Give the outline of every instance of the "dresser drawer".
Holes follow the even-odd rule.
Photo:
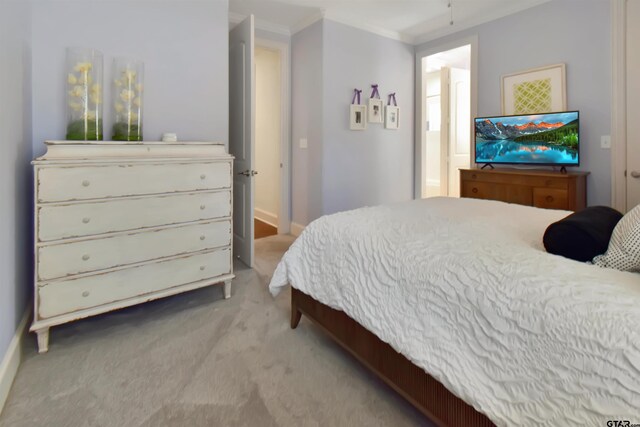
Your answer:
[[[503,173],[487,170],[488,171],[474,170],[460,170],[460,176],[462,181],[467,181],[493,183],[541,187],[564,189],[568,188],[569,182],[568,177],[558,176],[559,177],[540,175],[530,175],[510,173]]]
[[[200,224],[196,224],[150,231],[122,234],[116,236],[89,240],[43,246],[38,249],[38,280],[47,280],[151,260],[231,245],[231,220],[225,220]]]
[[[39,168],[37,176],[38,184],[37,202],[50,202],[93,199],[136,195],[155,194],[227,188],[231,186],[231,162],[204,162],[199,163],[137,164],[101,165],[84,166],[46,167]]]
[[[461,197],[476,198],[480,199],[495,200],[532,206],[532,191],[530,187],[513,185],[499,184],[480,182],[476,182],[464,181],[461,187]]]
[[[132,230],[230,216],[231,191],[146,197],[61,205],[46,205],[38,207],[38,240],[42,242],[65,238],[87,236],[118,231]]]
[[[217,277],[231,272],[231,250],[226,248],[211,252],[192,255],[170,260],[129,268],[108,273],[94,275],[62,281],[46,283],[37,287],[39,305],[38,310],[38,318],[42,319],[73,312],[159,291],[174,287]]]
[[[533,206],[542,208],[553,209],[563,209],[568,210],[568,194],[566,190],[553,189],[549,188],[533,188]]]

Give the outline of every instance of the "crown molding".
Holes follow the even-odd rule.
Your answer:
[[[256,29],[273,33],[287,36],[291,36],[292,33],[288,27],[276,24],[263,20],[259,19],[255,19],[254,22]],[[248,17],[245,15],[229,11],[229,26],[231,30],[234,27]]]
[[[413,38],[413,44],[418,45],[432,41],[442,37],[462,31],[482,24],[500,19],[507,16],[532,8],[551,1],[552,0],[538,0],[532,3],[527,3],[511,2],[509,7],[504,7],[498,12],[476,16],[467,20],[456,22],[454,20],[454,25],[449,25],[443,28],[418,35]]]
[[[368,24],[355,17],[330,11],[321,10],[312,14],[290,27],[285,26],[259,19],[255,19],[255,28],[257,29],[287,36],[291,36],[301,31],[319,21],[325,19],[342,24],[384,37],[413,45],[418,45],[489,22],[502,18],[551,1],[552,0],[537,0],[531,3],[511,2],[508,7],[504,7],[498,12],[493,12],[489,14],[477,15],[470,19],[455,22],[452,26],[448,25],[442,28],[417,35],[390,30],[379,26]],[[229,17],[230,29],[246,18],[246,15],[229,11]]]
[[[337,13],[326,12],[324,16],[325,19],[353,27],[364,31],[409,44],[414,44],[415,38],[410,35],[404,33],[386,29],[375,25],[368,24],[352,17]]]

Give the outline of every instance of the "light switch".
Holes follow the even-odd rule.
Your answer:
[[[303,149],[306,149],[308,147],[308,143],[307,138],[301,138],[299,141],[299,147]]]
[[[606,136],[601,136],[601,148],[606,149],[610,149],[611,147],[611,137],[608,135],[604,135]]]

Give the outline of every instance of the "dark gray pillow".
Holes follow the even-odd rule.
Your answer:
[[[550,225],[545,232],[543,242],[547,252],[583,262],[590,261],[595,257],[606,252],[614,229],[623,215],[616,210],[605,206],[595,206],[586,208]]]

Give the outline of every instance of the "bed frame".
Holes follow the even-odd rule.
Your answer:
[[[323,329],[339,344],[392,388],[412,404],[439,427],[476,427],[495,426],[489,419],[449,391],[439,382],[348,316],[344,312],[333,309],[319,302],[302,292],[291,287],[291,328],[295,329],[299,323],[303,314]]]

